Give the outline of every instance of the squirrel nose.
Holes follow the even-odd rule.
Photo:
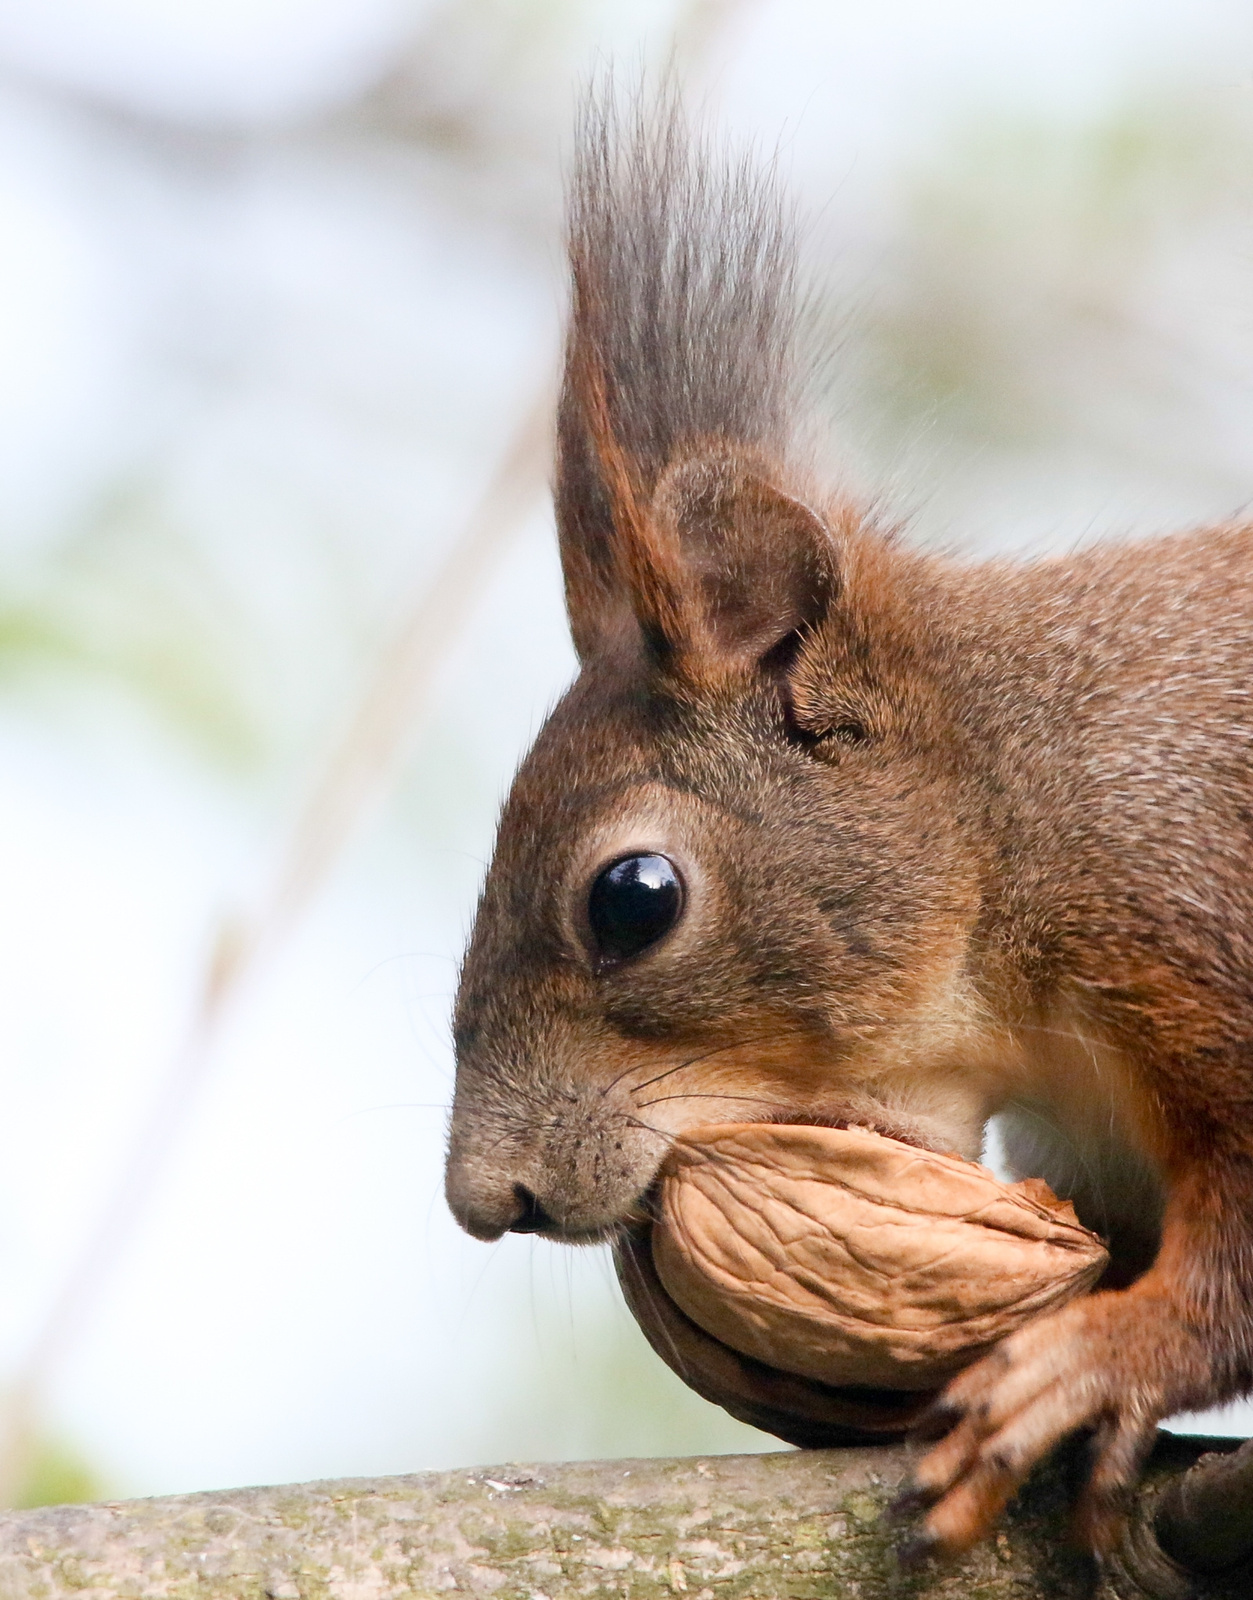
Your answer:
[[[519,1183],[514,1185],[513,1193],[521,1208],[520,1214],[508,1226],[508,1231],[522,1234],[539,1232],[555,1226],[554,1220],[545,1209],[533,1192],[523,1185]]]

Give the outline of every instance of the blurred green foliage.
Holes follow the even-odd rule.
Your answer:
[[[24,1459],[25,1472],[11,1503],[18,1509],[28,1509],[45,1505],[85,1503],[104,1499],[107,1492],[95,1472],[68,1443],[45,1433],[36,1439]]]
[[[874,268],[851,279],[838,263],[823,317],[839,348],[830,394],[887,470],[924,434],[930,452],[989,453],[1047,449],[1085,429],[1114,447],[1172,406],[1180,361],[1146,303],[1164,257],[1217,219],[1242,217],[1253,187],[1253,132],[1232,109],[1156,96],[1140,97],[1087,124],[1063,124],[1008,112],[973,115],[933,147],[923,165],[902,172],[888,237],[874,242]],[[292,739],[290,686],[303,676],[291,648],[308,649],[308,632],[286,632],[250,606],[236,575],[222,569],[210,539],[187,533],[153,484],[116,486],[85,522],[52,546],[6,560],[0,571],[0,690],[12,696],[87,687],[120,693],[219,770],[253,774]],[[462,161],[465,151],[446,139],[445,101],[469,124],[525,115],[532,84],[518,105],[485,107],[486,84],[501,89],[502,61],[490,50],[460,82],[434,86],[420,55],[370,93],[358,110],[376,134]],[[456,7],[427,41],[438,58],[478,14]],[[335,590],[342,551],[327,546],[321,583]],[[542,27],[525,54],[532,72],[551,45]],[[310,704],[297,709],[302,738],[319,726]],[[514,15],[514,31],[536,28],[540,12]],[[326,646],[352,656],[347,617],[342,639]],[[541,20],[556,28],[561,7]],[[306,552],[316,566],[317,538]]]
[[[0,689],[11,695],[40,695],[56,689],[72,698],[74,691],[112,689],[147,710],[162,726],[213,764],[237,773],[256,767],[265,745],[257,671],[260,654],[246,619],[211,561],[161,510],[153,497],[137,489],[115,494],[89,523],[46,549],[7,561],[0,571]]]
[[[887,472],[923,438],[931,460],[949,453],[962,462],[1054,452],[1054,480],[1062,486],[1072,465],[1065,452],[1081,447],[1148,479],[1166,462],[1194,455],[1191,427],[1172,428],[1173,415],[1184,413],[1216,319],[1237,312],[1218,292],[1191,305],[1180,299],[1238,255],[1253,187],[1253,131],[1239,101],[1185,100],[1160,93],[1135,96],[1093,120],[1065,122],[1007,110],[971,114],[898,179],[893,223],[869,267],[861,256],[837,275],[822,334],[839,344],[829,392],[833,405],[870,445],[874,471]]]

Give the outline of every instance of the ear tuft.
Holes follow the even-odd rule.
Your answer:
[[[640,90],[623,100],[609,80],[585,102],[569,193],[568,236],[572,294],[557,442],[556,512],[571,629],[580,659],[634,649],[642,638],[647,657],[677,671],[689,621],[677,551],[648,514],[660,478],[700,440],[725,441],[725,448],[781,456],[792,438],[798,401],[795,221],[771,170],[719,150],[689,124],[673,81],[655,97]]]
[[[741,668],[756,665],[792,636],[821,623],[838,589],[835,550],[827,527],[813,510],[776,486],[766,464],[749,455],[714,446],[681,457],[661,476],[654,494],[649,518],[662,540],[676,552],[682,573],[686,639],[674,641],[682,654],[710,658]]]

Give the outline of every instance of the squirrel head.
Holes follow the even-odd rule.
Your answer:
[[[455,1013],[457,1076],[447,1180],[451,1208],[470,1231],[489,1238],[511,1227],[593,1239],[630,1215],[675,1138],[701,1122],[839,1115],[950,1147],[970,1147],[971,1128],[953,1124],[952,1068],[936,1038],[965,1028],[961,975],[977,898],[945,779],[911,725],[909,693],[891,693],[857,643],[851,607],[841,597],[841,543],[817,513],[773,484],[760,460],[702,446],[671,466],[636,519],[621,593],[568,582],[583,670],[548,720],[509,794],[464,966]],[[924,1049],[939,1050],[922,1079],[908,1068]]]
[[[610,106],[586,125],[572,211],[573,309],[558,427],[557,514],[569,618],[582,669],[521,767],[505,807],[460,981],[453,1025],[458,1064],[446,1184],[451,1210],[472,1233],[488,1239],[510,1229],[592,1240],[631,1216],[676,1136],[717,1120],[843,1118],[977,1154],[981,1110],[960,1058],[974,1009],[962,974],[979,897],[926,690],[867,620],[886,565],[905,560],[847,509],[818,510],[783,466],[792,327],[787,232],[771,189],[739,168],[715,184],[672,121],[620,145]]]

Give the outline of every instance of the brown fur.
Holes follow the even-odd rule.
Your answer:
[[[518,1220],[524,1191],[537,1198],[555,1237],[603,1238],[635,1209],[676,1135],[717,1118],[842,1115],[976,1157],[988,1117],[1008,1113],[1010,1157],[1050,1179],[1113,1244],[1112,1287],[1025,1329],[949,1386],[934,1424],[946,1434],[917,1470],[929,1541],[952,1551],[982,1536],[1030,1466],[1070,1431],[1095,1428],[1095,1465],[1081,1514],[1093,1544],[1107,1544],[1158,1417],[1246,1392],[1253,1383],[1253,733],[1253,530],[1239,525],[1030,564],[967,565],[910,551],[845,503],[820,504],[787,457],[795,322],[787,225],[767,182],[686,152],[676,117],[619,136],[613,108],[589,117],[572,207],[573,320],[559,425],[558,519],[579,676],[542,731],[509,796],[462,976],[455,1021],[458,1067],[448,1169],[449,1204],[471,1232],[492,1238]],[[587,888],[605,862],[650,850],[676,861],[687,886],[686,911],[672,933],[631,962],[603,968],[588,949]]]

